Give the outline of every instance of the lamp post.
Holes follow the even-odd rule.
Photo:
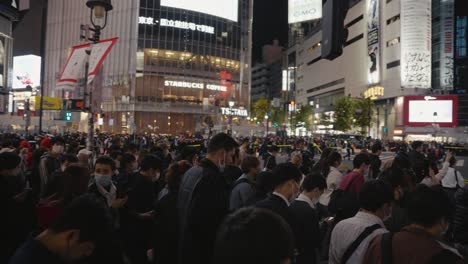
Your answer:
[[[266,137],[268,137],[269,131],[269,116],[267,115],[265,115],[266,125]]]
[[[232,109],[235,104],[235,102],[233,101],[229,101],[228,103],[230,111],[228,112],[230,112],[229,119],[229,125],[228,134],[231,135],[232,135],[232,121],[233,117],[232,113]]]
[[[108,12],[112,10],[113,8],[110,0],[87,0],[86,5],[90,10],[90,20],[93,27],[92,29],[89,25],[85,26],[81,25],[81,30],[86,29],[85,41],[90,41],[95,44],[99,42],[102,30],[106,27],[107,23]],[[94,130],[94,115],[92,97],[92,88],[89,88],[88,96],[89,100],[89,109],[88,130],[87,149],[93,152],[94,144],[93,136]],[[85,92],[88,91],[88,83],[89,61],[89,56],[91,53],[91,49],[86,51],[87,54],[87,58],[85,66],[85,81],[84,88]],[[94,32],[94,36],[91,39],[88,35],[89,30],[90,31]],[[102,24],[102,20],[104,20]]]

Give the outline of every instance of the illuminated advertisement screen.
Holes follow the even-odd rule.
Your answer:
[[[20,88],[24,88],[28,86],[35,87],[40,86],[41,68],[41,57],[33,55],[26,55],[24,56],[15,56],[13,60],[13,88],[16,89]]]
[[[458,98],[455,96],[438,96],[434,97],[430,96],[414,96],[410,97],[405,97],[405,125],[412,126],[429,126],[433,124],[437,124],[443,127],[449,127],[456,126],[457,120]]]
[[[182,9],[203,13],[227,19],[233,21],[238,22],[238,0],[196,0],[198,1],[190,0],[161,0],[161,6],[165,6],[170,7]]]
[[[289,0],[288,5],[288,21],[291,25],[291,23],[296,23],[322,18],[322,0]]]

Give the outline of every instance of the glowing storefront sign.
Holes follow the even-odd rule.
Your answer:
[[[293,23],[297,23],[321,18],[322,16],[322,0],[289,0],[288,5],[288,20],[289,24]]]
[[[368,83],[371,84],[376,84],[380,82],[380,52],[379,29],[380,25],[379,8],[379,0],[369,0],[368,3],[367,17],[368,37],[368,55],[369,59],[368,66],[369,70]]]
[[[189,30],[202,32],[212,34],[216,33],[215,32],[215,28],[211,26],[197,24],[190,22],[183,21],[177,20],[173,20],[162,18],[158,21],[151,17],[146,17],[140,16],[139,19],[139,24],[148,25],[154,25],[159,23],[161,27],[169,27],[181,29],[185,29]]]
[[[244,109],[225,108],[221,108],[223,116],[224,115],[232,116],[236,116],[247,117],[248,115],[248,111]]]
[[[184,88],[199,89],[203,89],[205,88],[209,90],[217,91],[221,91],[223,92],[227,91],[227,87],[226,86],[211,84],[206,84],[198,82],[175,81],[169,80],[165,80],[164,85],[167,87],[177,87]]]
[[[182,0],[161,0],[161,6],[165,6],[169,7],[176,8],[198,12],[211,15],[216,16],[236,22],[238,22],[238,12],[239,4],[238,0]]]
[[[374,86],[376,87],[371,87],[366,90],[363,94],[365,99],[369,98],[373,100],[377,99],[377,97],[379,97],[384,96],[385,88],[381,86]]]

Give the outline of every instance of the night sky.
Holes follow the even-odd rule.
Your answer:
[[[287,14],[288,0],[254,0],[253,35],[253,63],[261,60],[261,46],[272,43],[273,39],[278,39],[281,45],[286,47],[288,36],[288,27]]]

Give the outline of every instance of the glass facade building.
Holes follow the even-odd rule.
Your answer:
[[[161,5],[159,0],[141,0],[138,13],[137,48],[134,80],[127,85],[115,87],[110,95],[104,97],[103,115],[113,120],[111,128],[105,121],[102,128],[106,131],[117,132],[169,134],[191,133],[208,130],[205,120],[210,117],[216,130],[221,131],[226,129],[229,118],[222,115],[222,108],[249,109],[250,80],[251,30],[252,21],[251,16],[252,0],[238,0],[238,22],[213,15]],[[235,117],[234,120],[240,122],[243,117]]]

